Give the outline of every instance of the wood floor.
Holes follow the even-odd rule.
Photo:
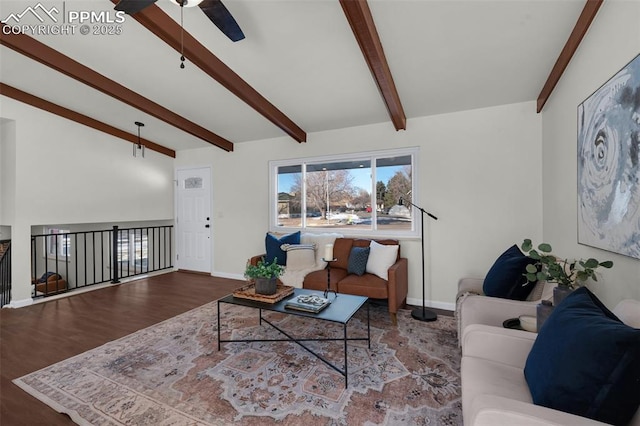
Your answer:
[[[75,424],[66,416],[58,413],[21,390],[10,381],[14,379],[104,344],[229,294],[245,282],[182,272],[173,272],[19,309],[0,309],[0,422],[1,426],[68,425]]]

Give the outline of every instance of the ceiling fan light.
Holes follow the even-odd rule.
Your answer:
[[[194,7],[199,5],[203,0],[168,0],[170,1],[174,4],[179,6],[188,7]]]

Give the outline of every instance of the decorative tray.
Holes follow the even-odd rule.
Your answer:
[[[249,284],[233,292],[233,297],[248,299],[261,302],[270,303],[272,304],[277,302],[294,293],[294,287],[280,284],[277,285],[276,293],[271,295],[256,294],[254,284]]]

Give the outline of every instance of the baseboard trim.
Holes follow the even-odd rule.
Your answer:
[[[211,276],[212,274],[208,272],[198,271],[183,269],[178,269],[177,272],[186,273],[192,274],[199,275]]]
[[[211,276],[222,278],[232,279],[236,280],[240,280],[244,281],[245,277],[244,276],[240,274],[236,274],[220,272],[213,272],[212,271]]]
[[[450,303],[425,300],[425,306],[433,308],[446,310],[453,311],[455,310],[455,303]],[[415,298],[407,298],[406,304],[414,306],[422,306],[422,300]]]
[[[29,299],[16,300],[16,301],[12,300],[9,304],[3,306],[3,307],[10,308],[20,308],[32,305],[35,301],[31,298],[27,298]]]

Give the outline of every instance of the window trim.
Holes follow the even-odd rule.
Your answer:
[[[411,230],[396,230],[362,229],[352,229],[338,228],[324,228],[306,227],[303,218],[301,227],[290,227],[278,226],[278,191],[277,184],[278,178],[277,169],[280,167],[298,165],[304,166],[324,162],[336,162],[367,159],[371,161],[372,187],[369,189],[373,198],[375,195],[377,179],[376,160],[382,158],[404,156],[411,156],[412,167],[411,192],[413,201],[416,205],[420,205],[418,184],[419,180],[419,147],[407,147],[395,149],[370,151],[344,154],[329,155],[269,161],[269,232],[288,233],[300,231],[318,234],[336,232],[356,236],[410,238],[416,238],[420,236],[420,230],[421,222],[415,208],[412,208]],[[306,197],[302,196],[301,201],[306,211]],[[306,182],[303,181],[303,192],[306,193]]]
[[[50,260],[61,262],[69,262],[69,257],[72,256],[68,253],[65,255],[62,254],[64,245],[64,235],[67,235],[69,239],[68,246],[69,251],[71,248],[71,232],[69,229],[65,229],[58,227],[52,227],[44,226],[44,233],[46,236],[43,240],[43,254],[42,258],[46,258]],[[50,250],[56,246],[56,245],[48,242],[49,239],[57,241],[57,244],[58,253],[56,258],[56,250]]]

